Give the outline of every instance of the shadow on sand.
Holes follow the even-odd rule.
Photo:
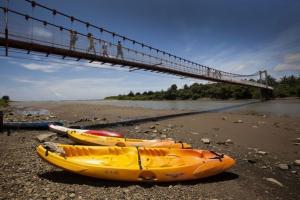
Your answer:
[[[70,173],[65,171],[50,171],[38,175],[40,178],[49,180],[50,181],[59,183],[70,184],[88,185],[97,187],[101,186],[102,187],[127,187],[133,185],[138,185],[142,187],[147,188],[151,187],[155,185],[163,186],[176,185],[178,184],[183,185],[189,185],[204,184],[218,182],[222,182],[236,179],[240,176],[239,175],[231,172],[224,172],[220,174],[210,177],[202,179],[194,180],[190,181],[174,182],[167,182],[163,183],[155,182],[128,182],[116,181],[104,180],[88,177]]]

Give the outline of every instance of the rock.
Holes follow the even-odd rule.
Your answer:
[[[160,123],[158,122],[156,122],[156,125],[160,125]]]
[[[239,120],[232,122],[235,123],[243,123],[243,121],[239,119]]]
[[[220,141],[216,142],[218,145],[226,145],[226,142],[224,141]]]
[[[267,169],[269,167],[265,166],[261,166],[261,169]]]
[[[158,131],[156,129],[151,132],[156,133],[158,132]]]
[[[282,170],[288,170],[289,169],[289,165],[285,164],[278,164],[278,167]]]
[[[233,144],[233,141],[230,139],[228,139],[224,142],[227,144]]]
[[[167,132],[169,130],[167,129],[163,129],[162,132]]]
[[[191,133],[194,135],[198,135],[200,133],[194,132]]]
[[[69,196],[70,198],[74,198],[76,196],[75,193],[71,193]]]
[[[175,127],[171,124],[168,124],[168,128],[172,128],[171,129]]]
[[[264,178],[265,180],[275,184],[281,187],[283,187],[283,184],[275,179],[273,178]]]
[[[260,155],[267,155],[268,153],[264,151],[257,151],[256,153]]]
[[[205,144],[210,144],[210,139],[208,138],[202,138],[201,141]]]
[[[300,143],[293,143],[293,145],[300,145]]]
[[[295,160],[294,163],[294,165],[299,166],[300,166],[300,160]]]
[[[297,171],[293,171],[295,170],[291,171],[291,173],[296,174],[297,174]]]
[[[252,164],[258,163],[256,162],[259,160],[256,159],[247,159],[248,162]]]
[[[50,142],[44,142],[43,144],[44,148],[49,149],[47,150],[54,152],[62,154],[60,155],[65,155],[65,152],[63,148],[58,146],[56,143]]]
[[[136,130],[140,129],[140,127],[136,126],[133,128]]]
[[[164,134],[163,133],[160,137],[164,139],[168,137]]]
[[[222,120],[227,120],[227,118],[228,117],[224,116],[223,115]]]
[[[154,133],[155,134],[151,134],[151,137],[156,137],[158,135]]]
[[[42,142],[51,141],[51,140],[54,136],[55,138],[57,134],[55,133],[43,133],[45,134],[41,134],[37,136],[36,135],[36,139],[40,142]]]
[[[152,129],[155,129],[155,126],[153,125],[148,128]]]
[[[295,138],[293,141],[296,143],[300,143],[300,138]]]
[[[150,130],[145,130],[144,133],[148,133],[149,131]]]
[[[254,125],[253,124],[252,128],[258,128],[258,126]]]

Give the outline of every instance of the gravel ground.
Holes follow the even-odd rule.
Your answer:
[[[112,129],[125,133],[127,137],[138,138],[172,138],[190,143],[195,148],[208,149],[227,154],[236,159],[237,163],[232,169],[219,175],[201,180],[169,183],[132,183],[94,179],[65,172],[44,162],[37,156],[35,149],[39,143],[35,138],[39,134],[48,132],[14,130],[10,136],[0,133],[0,174],[1,186],[0,199],[180,199],[252,199],[300,199],[300,182],[299,178],[300,168],[292,164],[294,159],[299,157],[299,146],[293,145],[289,138],[299,137],[299,130],[298,118],[284,118],[280,119],[269,117],[263,119],[265,123],[257,128],[252,128],[253,124],[245,122],[261,120],[260,116],[246,115],[213,113],[166,120],[156,123],[147,123],[136,126],[118,127]],[[255,137],[254,131],[262,135],[266,129],[273,135],[269,143],[283,143],[276,149],[270,144],[262,146],[261,138],[256,138],[257,148],[268,151],[266,155],[257,153],[257,149],[248,147],[254,147],[250,137],[236,136],[233,130],[241,134],[249,131],[253,132],[253,137]],[[290,169],[282,170],[277,167],[278,163],[289,163]],[[73,143],[67,138],[58,137],[54,142],[63,143]],[[273,178],[282,183],[283,188],[264,179]],[[234,144],[216,144],[221,141],[225,141],[230,136]],[[277,132],[288,139],[289,149],[281,139],[281,135],[277,135]],[[210,145],[205,144],[200,140],[207,136],[211,141]],[[281,120],[280,124],[272,128],[276,120]],[[242,123],[232,123],[238,119],[242,119]],[[226,115],[226,119],[221,117]]]

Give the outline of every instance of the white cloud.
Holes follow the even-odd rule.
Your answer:
[[[285,59],[284,59],[286,63],[300,63],[300,52],[298,53],[290,54],[286,55]]]
[[[295,53],[291,54],[288,54],[284,57],[283,62],[275,66],[273,70],[278,72],[287,71],[300,71],[300,53]]]
[[[300,41],[300,27],[292,27],[278,34],[277,38],[266,43],[262,43],[260,46],[251,46],[247,49],[242,49],[230,46],[232,44],[226,44],[222,43],[218,46],[209,49],[210,53],[207,53],[204,51],[200,53],[203,55],[194,57],[193,59],[200,63],[208,66],[217,67],[218,69],[230,72],[242,74],[251,74],[256,72],[260,70],[268,70],[274,73],[272,76],[278,76],[277,72],[281,72],[289,70],[299,70],[299,63],[295,63],[300,57],[299,53],[300,49],[299,43]],[[291,64],[286,66],[282,66],[282,64]]]
[[[300,71],[300,63],[298,64],[281,64],[277,65],[274,69],[274,71],[280,72],[285,71]]]
[[[56,64],[49,64],[51,63],[46,64],[42,65],[44,64],[30,63],[24,63],[20,65],[27,69],[31,70],[40,71],[48,73],[54,72],[59,70],[61,67]]]
[[[128,69],[126,68],[121,68],[117,66],[112,66],[104,64],[97,62],[90,63],[87,61],[64,60],[57,58],[50,58],[52,57],[45,58],[44,55],[39,56],[35,55],[32,55],[31,58],[34,61],[28,62],[22,60],[22,62],[17,62],[15,57],[13,58],[9,58],[8,61],[11,65],[12,64],[23,67],[30,70],[43,72],[48,73],[56,72],[61,70],[64,68],[68,68],[73,70],[74,71],[79,71],[83,70],[87,68],[94,68],[111,70],[128,71]]]
[[[44,28],[38,26],[34,26],[32,30],[33,35],[36,36],[44,38],[51,38],[53,34],[48,30]]]

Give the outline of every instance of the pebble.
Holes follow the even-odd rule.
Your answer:
[[[153,125],[148,128],[152,129],[155,129],[155,126]]]
[[[224,142],[227,144],[233,144],[233,141],[230,139],[228,139]]]
[[[76,196],[75,193],[71,193],[69,196],[70,198],[74,198]]]
[[[255,125],[253,126],[251,127],[253,128],[257,128],[259,127]]]
[[[294,165],[299,166],[300,166],[300,160],[295,160],[294,163]]]
[[[297,174],[297,171],[293,171],[295,170],[291,171],[291,173],[296,174]]]
[[[140,127],[136,126],[133,128],[136,130],[140,129]]]
[[[166,138],[168,137],[164,134],[163,133],[160,137],[165,139]]]
[[[256,159],[247,159],[248,162],[252,164],[258,163],[256,162],[259,160]]]
[[[198,135],[200,133],[194,132],[191,133],[194,135]]]
[[[300,138],[295,138],[293,141],[296,143],[300,143]]]
[[[168,128],[173,128],[175,127],[171,124],[168,124]]]
[[[52,137],[56,136],[56,133],[43,133],[45,134],[41,134],[37,136],[36,135],[36,139],[40,142],[50,141]]]
[[[281,187],[283,187],[283,184],[277,180],[273,178],[264,178],[265,180],[275,184]]]
[[[205,144],[210,144],[210,139],[208,138],[202,138],[201,141]]]
[[[224,116],[223,115],[222,120],[227,120],[227,118],[228,117]]]
[[[268,153],[264,151],[257,151],[256,153],[260,155],[267,155]]]
[[[278,167],[282,170],[288,170],[289,169],[289,165],[285,164],[278,164]]]
[[[156,129],[151,132],[156,133],[158,132],[158,131]]]
[[[151,137],[156,137],[158,135],[154,133],[155,134],[151,134]]]
[[[226,142],[222,141],[215,142],[219,145],[226,145]]]
[[[239,120],[232,122],[235,123],[243,123],[243,121],[239,119]]]

